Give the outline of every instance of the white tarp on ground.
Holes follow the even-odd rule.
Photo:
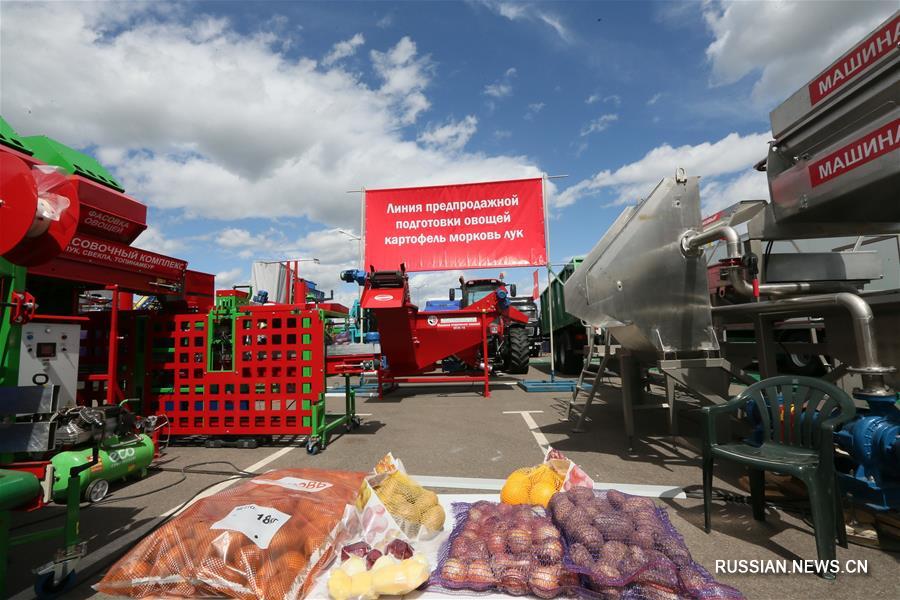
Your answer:
[[[251,284],[254,295],[258,294],[262,289],[268,292],[268,302],[283,303],[288,302],[286,289],[287,279],[287,270],[284,264],[280,263],[253,262],[251,273]]]

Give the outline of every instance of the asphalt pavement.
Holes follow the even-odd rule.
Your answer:
[[[308,455],[303,446],[278,445],[248,449],[169,445],[159,465],[144,480],[114,485],[108,501],[84,508],[80,530],[90,549],[79,573],[77,587],[64,596],[70,598],[102,597],[91,588],[118,557],[169,514],[199,493],[225,488],[236,470],[262,471],[295,467],[368,471],[387,451],[402,459],[411,474],[434,477],[504,479],[512,470],[541,462],[547,443],[564,452],[598,482],[606,485],[639,484],[688,489],[687,497],[659,499],[696,559],[721,581],[738,588],[750,599],[821,598],[898,598],[898,555],[858,545],[838,549],[838,559],[867,561],[868,574],[840,575],[833,583],[810,574],[715,574],[716,559],[793,560],[816,558],[812,529],[800,513],[768,508],[764,524],[753,520],[749,506],[738,502],[715,502],[712,534],[704,534],[702,503],[693,492],[700,483],[698,404],[688,398],[679,403],[679,438],[669,437],[665,410],[639,411],[637,418],[637,435],[632,453],[627,448],[617,379],[611,379],[588,414],[587,432],[575,434],[565,417],[568,393],[526,393],[516,385],[513,377],[496,378],[490,398],[482,397],[479,386],[400,388],[381,399],[358,399],[358,411],[364,415],[360,429],[334,437],[327,450],[316,456]],[[52,559],[55,544],[41,542],[17,548],[10,558],[10,593],[23,598],[31,597],[31,569]],[[17,534],[60,522],[64,508],[53,506],[13,518]],[[742,494],[738,481],[743,472],[723,465],[716,470],[716,488]],[[546,366],[537,365],[526,378],[547,379]],[[205,473],[181,474],[181,468],[206,463],[191,468]],[[342,399],[328,399],[338,409]],[[653,389],[659,401],[663,390]],[[452,492],[478,491],[455,488]]]

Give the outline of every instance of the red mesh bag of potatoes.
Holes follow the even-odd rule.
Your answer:
[[[365,473],[329,471],[313,469],[289,469],[275,471],[247,480],[213,496],[200,500],[144,539],[112,567],[94,589],[110,595],[137,597],[201,597],[216,596],[288,600],[305,597],[316,576],[331,560],[337,547],[346,541],[348,516],[353,512],[363,486]]]
[[[512,505],[480,501],[473,504],[453,503],[456,524],[441,552],[437,569],[433,573],[430,583],[452,590],[466,590],[480,592],[495,589],[511,595],[532,594],[541,598],[552,598],[579,588],[579,576],[564,567],[564,545],[560,532],[545,513],[543,508],[529,505]]]
[[[587,587],[596,597],[612,600],[633,600],[690,598],[705,599],[740,600],[744,597],[738,590],[716,582],[704,568],[693,560],[682,538],[672,525],[666,512],[649,498],[629,495],[613,490],[599,492],[586,488],[575,488],[555,494],[549,502],[549,511],[553,521],[562,532],[567,545],[565,564],[568,569],[581,574]]]

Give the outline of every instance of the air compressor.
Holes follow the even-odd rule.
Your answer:
[[[78,474],[81,495],[88,502],[98,502],[107,495],[110,483],[130,477],[141,478],[147,474],[147,470],[155,455],[155,444],[148,434],[157,429],[158,417],[138,417],[121,405],[96,407],[76,407],[63,412],[60,416],[56,434],[56,443],[59,450],[51,459],[55,472],[53,491],[54,500],[61,501],[66,498],[70,471],[77,466],[92,462],[97,446],[97,463]]]

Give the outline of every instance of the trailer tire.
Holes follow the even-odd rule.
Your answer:
[[[556,357],[557,355],[556,366],[560,373],[567,375],[578,375],[581,371],[583,367],[584,357],[580,354],[576,353],[575,345],[570,330],[563,330],[557,336],[555,343]]]
[[[526,329],[522,327],[510,327],[508,330],[507,347],[507,354],[504,369],[507,373],[516,374],[526,374],[528,371],[531,352],[531,343]]]

